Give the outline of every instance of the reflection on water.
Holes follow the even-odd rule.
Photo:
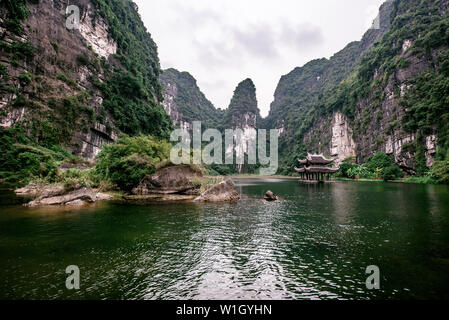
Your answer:
[[[321,185],[308,185],[285,179],[240,179],[236,181],[242,200],[235,204],[165,204],[141,205],[117,203],[106,203],[80,208],[22,208],[10,192],[0,192],[0,269],[0,298],[63,299],[265,299],[360,299],[449,298],[449,191],[447,186],[431,186],[382,183],[349,183],[339,182]],[[69,265],[79,265],[81,272],[81,291],[73,292],[65,290],[65,268]],[[381,291],[368,291],[365,286],[365,268],[370,265],[379,265],[381,272]],[[268,189],[282,197],[282,201],[264,202],[263,195]]]

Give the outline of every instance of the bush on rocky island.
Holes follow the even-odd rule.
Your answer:
[[[166,141],[150,136],[137,136],[135,137],[124,137],[118,140],[117,143],[105,146],[97,158],[97,162],[94,174],[100,179],[104,179],[109,180],[119,188],[126,191],[129,191],[136,187],[145,176],[153,174],[160,163],[167,163],[170,155],[171,144]]]

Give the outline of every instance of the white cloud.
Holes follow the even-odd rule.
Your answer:
[[[377,14],[377,9],[384,0],[324,0],[316,1],[294,0],[164,0],[135,0],[139,7],[139,11],[145,24],[159,48],[159,57],[163,68],[174,67],[181,71],[188,71],[196,78],[201,89],[216,107],[227,108],[236,85],[247,77],[251,77],[256,85],[259,107],[264,117],[268,113],[275,89],[281,76],[313,59],[331,56],[351,41],[359,40]]]

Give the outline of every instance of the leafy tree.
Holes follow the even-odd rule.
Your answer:
[[[377,153],[371,157],[366,164],[367,167],[370,171],[375,172],[377,168],[378,169],[383,169],[388,167],[394,164],[392,157],[384,153]]]
[[[105,146],[97,158],[98,161],[95,170],[95,174],[101,179],[106,179],[110,180],[121,189],[129,191],[138,185],[145,175],[154,173],[158,164],[169,159],[171,144],[163,140],[149,136],[138,136],[134,137],[124,137],[120,139],[114,144]]]
[[[392,165],[383,169],[382,177],[384,181],[387,181],[396,180],[403,177],[403,173],[401,169],[397,166],[396,165]]]
[[[436,180],[440,183],[447,184],[449,184],[449,161],[447,160],[445,161],[437,161],[432,169],[431,173],[431,177]]]
[[[65,150],[56,147],[52,149],[48,148],[44,148],[37,145],[26,136],[24,131],[21,127],[9,129],[0,129],[0,148],[2,151],[0,154],[0,178],[5,183],[15,186],[22,186],[26,184],[31,180],[37,178],[51,181],[55,179],[58,173],[58,165],[60,162],[74,158],[70,153]]]

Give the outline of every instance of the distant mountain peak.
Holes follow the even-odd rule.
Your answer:
[[[228,111],[231,113],[246,113],[250,112],[259,115],[260,113],[258,106],[256,95],[256,88],[251,78],[247,78],[238,84],[234,92],[234,94],[231,100]]]

